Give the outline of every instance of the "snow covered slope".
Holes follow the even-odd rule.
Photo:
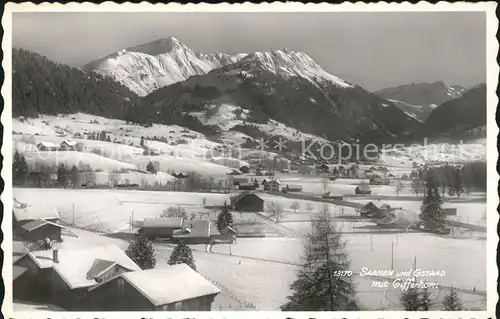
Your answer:
[[[171,37],[159,40],[143,45],[126,49],[89,63],[84,67],[88,71],[93,71],[112,78],[127,87],[140,96],[144,96],[159,88],[184,80],[194,75],[204,74],[216,68],[233,63],[245,56],[245,54],[239,54],[231,55],[219,53],[196,53],[175,38]]]

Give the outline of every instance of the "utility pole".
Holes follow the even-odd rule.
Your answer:
[[[394,270],[394,242],[391,242],[391,270]]]
[[[372,230],[370,230],[370,251],[373,251],[373,243]]]
[[[75,205],[73,201],[72,209],[72,213],[73,227],[77,226],[75,224]]]

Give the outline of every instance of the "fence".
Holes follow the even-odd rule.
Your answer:
[[[257,307],[252,303],[244,300],[235,295],[232,291],[223,285],[205,275],[202,275],[202,276],[216,286],[222,291],[233,299],[240,303],[240,307],[242,305],[248,308],[250,308],[257,311]]]

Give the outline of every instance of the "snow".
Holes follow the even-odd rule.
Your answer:
[[[202,123],[206,125],[213,125],[218,127],[225,131],[227,131],[234,127],[234,126],[243,124],[248,117],[249,110],[244,109],[236,105],[232,104],[224,103],[219,104],[212,104],[205,106],[206,111],[200,112],[191,112],[190,115],[197,117],[200,121]],[[235,113],[235,111],[239,111],[241,115],[237,116]]]

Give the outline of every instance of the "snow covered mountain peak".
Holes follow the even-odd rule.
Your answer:
[[[245,65],[250,69],[253,68],[260,68],[283,77],[287,79],[293,77],[303,77],[316,85],[321,84],[326,81],[330,82],[336,86],[346,88],[354,87],[353,85],[329,73],[323,69],[308,55],[303,52],[296,52],[286,48],[274,51],[262,52],[256,52],[248,55],[239,62]]]
[[[177,39],[173,37],[169,37],[164,39],[160,39],[149,43],[133,47],[127,49],[126,51],[143,53],[155,56],[162,54],[168,53],[174,51],[182,51],[187,50],[192,51],[187,46]]]

